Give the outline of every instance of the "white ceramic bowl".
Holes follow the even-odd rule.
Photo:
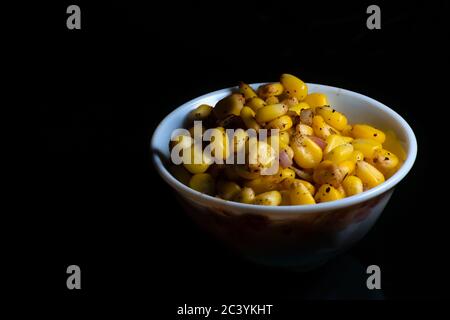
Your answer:
[[[392,129],[404,146],[407,154],[406,160],[402,166],[394,175],[378,186],[360,194],[335,201],[309,205],[271,207],[238,203],[215,198],[198,192],[186,186],[173,177],[167,167],[170,158],[169,143],[172,131],[183,126],[187,114],[202,103],[212,105],[237,88],[229,88],[209,93],[194,99],[180,106],[165,117],[156,129],[151,140],[152,159],[159,174],[176,192],[187,213],[206,230],[249,259],[259,263],[303,269],[308,269],[321,264],[360,240],[373,226],[389,200],[395,187],[406,175],[412,167],[417,154],[417,143],[413,131],[404,119],[394,111],[378,101],[358,93],[334,87],[308,83],[309,92],[321,92],[327,95],[331,105],[346,115],[350,123],[369,123],[381,129]],[[262,83],[252,85],[255,89]]]

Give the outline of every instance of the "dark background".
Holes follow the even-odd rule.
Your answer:
[[[32,289],[21,277],[15,279],[22,294],[43,290],[47,299],[75,309],[86,305],[105,306],[133,311],[149,308],[148,302],[168,318],[173,318],[177,304],[279,303],[280,312],[294,312],[304,298],[373,299],[415,299],[448,298],[448,210],[441,207],[447,193],[445,157],[448,115],[448,30],[446,18],[449,8],[445,1],[378,3],[382,13],[382,30],[366,29],[366,8],[370,3],[292,1],[260,2],[173,2],[157,3],[118,2],[98,3],[75,1],[37,7],[40,13],[33,28],[26,30],[24,38],[14,38],[14,44],[23,49],[12,63],[20,66],[19,84],[27,90],[16,97],[24,103],[19,112],[31,115],[32,136],[22,161],[27,172],[20,190],[28,195],[19,205],[33,208],[19,213],[14,234],[18,250],[13,249],[14,259],[7,264],[24,275],[32,264],[39,270]],[[419,147],[418,158],[411,172],[399,185],[379,221],[366,238],[346,254],[319,270],[304,274],[262,268],[244,262],[198,230],[182,212],[171,189],[158,177],[150,162],[149,142],[153,129],[172,109],[199,95],[236,84],[238,80],[251,82],[274,81],[284,72],[295,74],[306,81],[341,87],[368,95],[390,106],[406,119],[415,132]],[[365,268],[371,264],[380,265],[382,272],[382,293],[365,291]],[[69,264],[78,264],[82,271],[82,290],[77,292],[66,290],[66,269]],[[79,4],[82,12],[82,30],[67,30],[65,10],[69,4]]]

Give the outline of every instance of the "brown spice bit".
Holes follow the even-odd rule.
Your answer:
[[[374,133],[373,136],[376,137],[377,135],[377,133]]]
[[[326,190],[327,193],[329,193],[331,189],[329,188],[331,187],[327,187]]]
[[[384,158],[385,162],[386,161],[390,159],[387,157]]]
[[[336,110],[334,109],[333,108],[332,113],[335,113]]]

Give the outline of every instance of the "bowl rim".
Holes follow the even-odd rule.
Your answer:
[[[359,98],[368,102],[374,107],[381,109],[402,126],[406,133],[408,149],[405,161],[402,166],[395,174],[379,185],[371,189],[356,195],[333,201],[315,204],[301,205],[277,206],[269,206],[250,204],[246,204],[222,199],[205,194],[190,188],[176,179],[165,166],[157,152],[153,151],[156,147],[156,142],[164,126],[179,110],[206,98],[230,92],[237,89],[237,86],[230,87],[210,92],[190,100],[170,112],[159,124],[154,131],[150,143],[151,159],[159,174],[168,184],[178,192],[180,190],[188,194],[190,198],[202,203],[211,205],[211,207],[227,207],[232,210],[236,210],[257,213],[289,212],[294,213],[309,213],[339,209],[365,202],[378,196],[388,191],[397,185],[408,173],[411,169],[415,161],[417,154],[417,141],[414,132],[406,121],[396,112],[382,103],[374,99],[359,93],[342,88],[319,84],[311,83],[307,83],[308,86],[316,86],[337,91],[341,94],[345,94]],[[249,84],[253,87],[268,83],[267,82]]]

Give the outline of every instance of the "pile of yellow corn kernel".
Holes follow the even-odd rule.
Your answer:
[[[384,132],[367,124],[349,124],[345,115],[330,107],[326,95],[319,93],[308,93],[307,85],[301,79],[289,74],[282,74],[279,81],[261,86],[255,91],[248,84],[240,83],[239,92],[233,93],[218,102],[215,106],[201,105],[190,113],[189,118],[192,124],[194,120],[201,120],[203,124],[202,132],[208,128],[215,128],[224,134],[224,139],[220,142],[222,149],[215,149],[223,153],[224,160],[228,155],[226,146],[230,143],[225,134],[225,128],[243,128],[235,134],[234,145],[236,150],[247,142],[246,129],[252,129],[258,132],[261,128],[270,129],[279,129],[279,171],[272,175],[261,175],[259,170],[267,164],[262,159],[257,165],[245,164],[212,164],[205,159],[201,163],[173,165],[172,172],[178,180],[198,191],[227,200],[250,204],[277,206],[282,205],[301,205],[332,201],[358,194],[379,185],[396,172],[405,158],[405,153],[392,131]],[[180,136],[170,145],[183,144],[183,148],[190,148],[193,154],[203,151],[195,148],[191,138],[184,136]],[[193,135],[194,127],[188,131]]]

